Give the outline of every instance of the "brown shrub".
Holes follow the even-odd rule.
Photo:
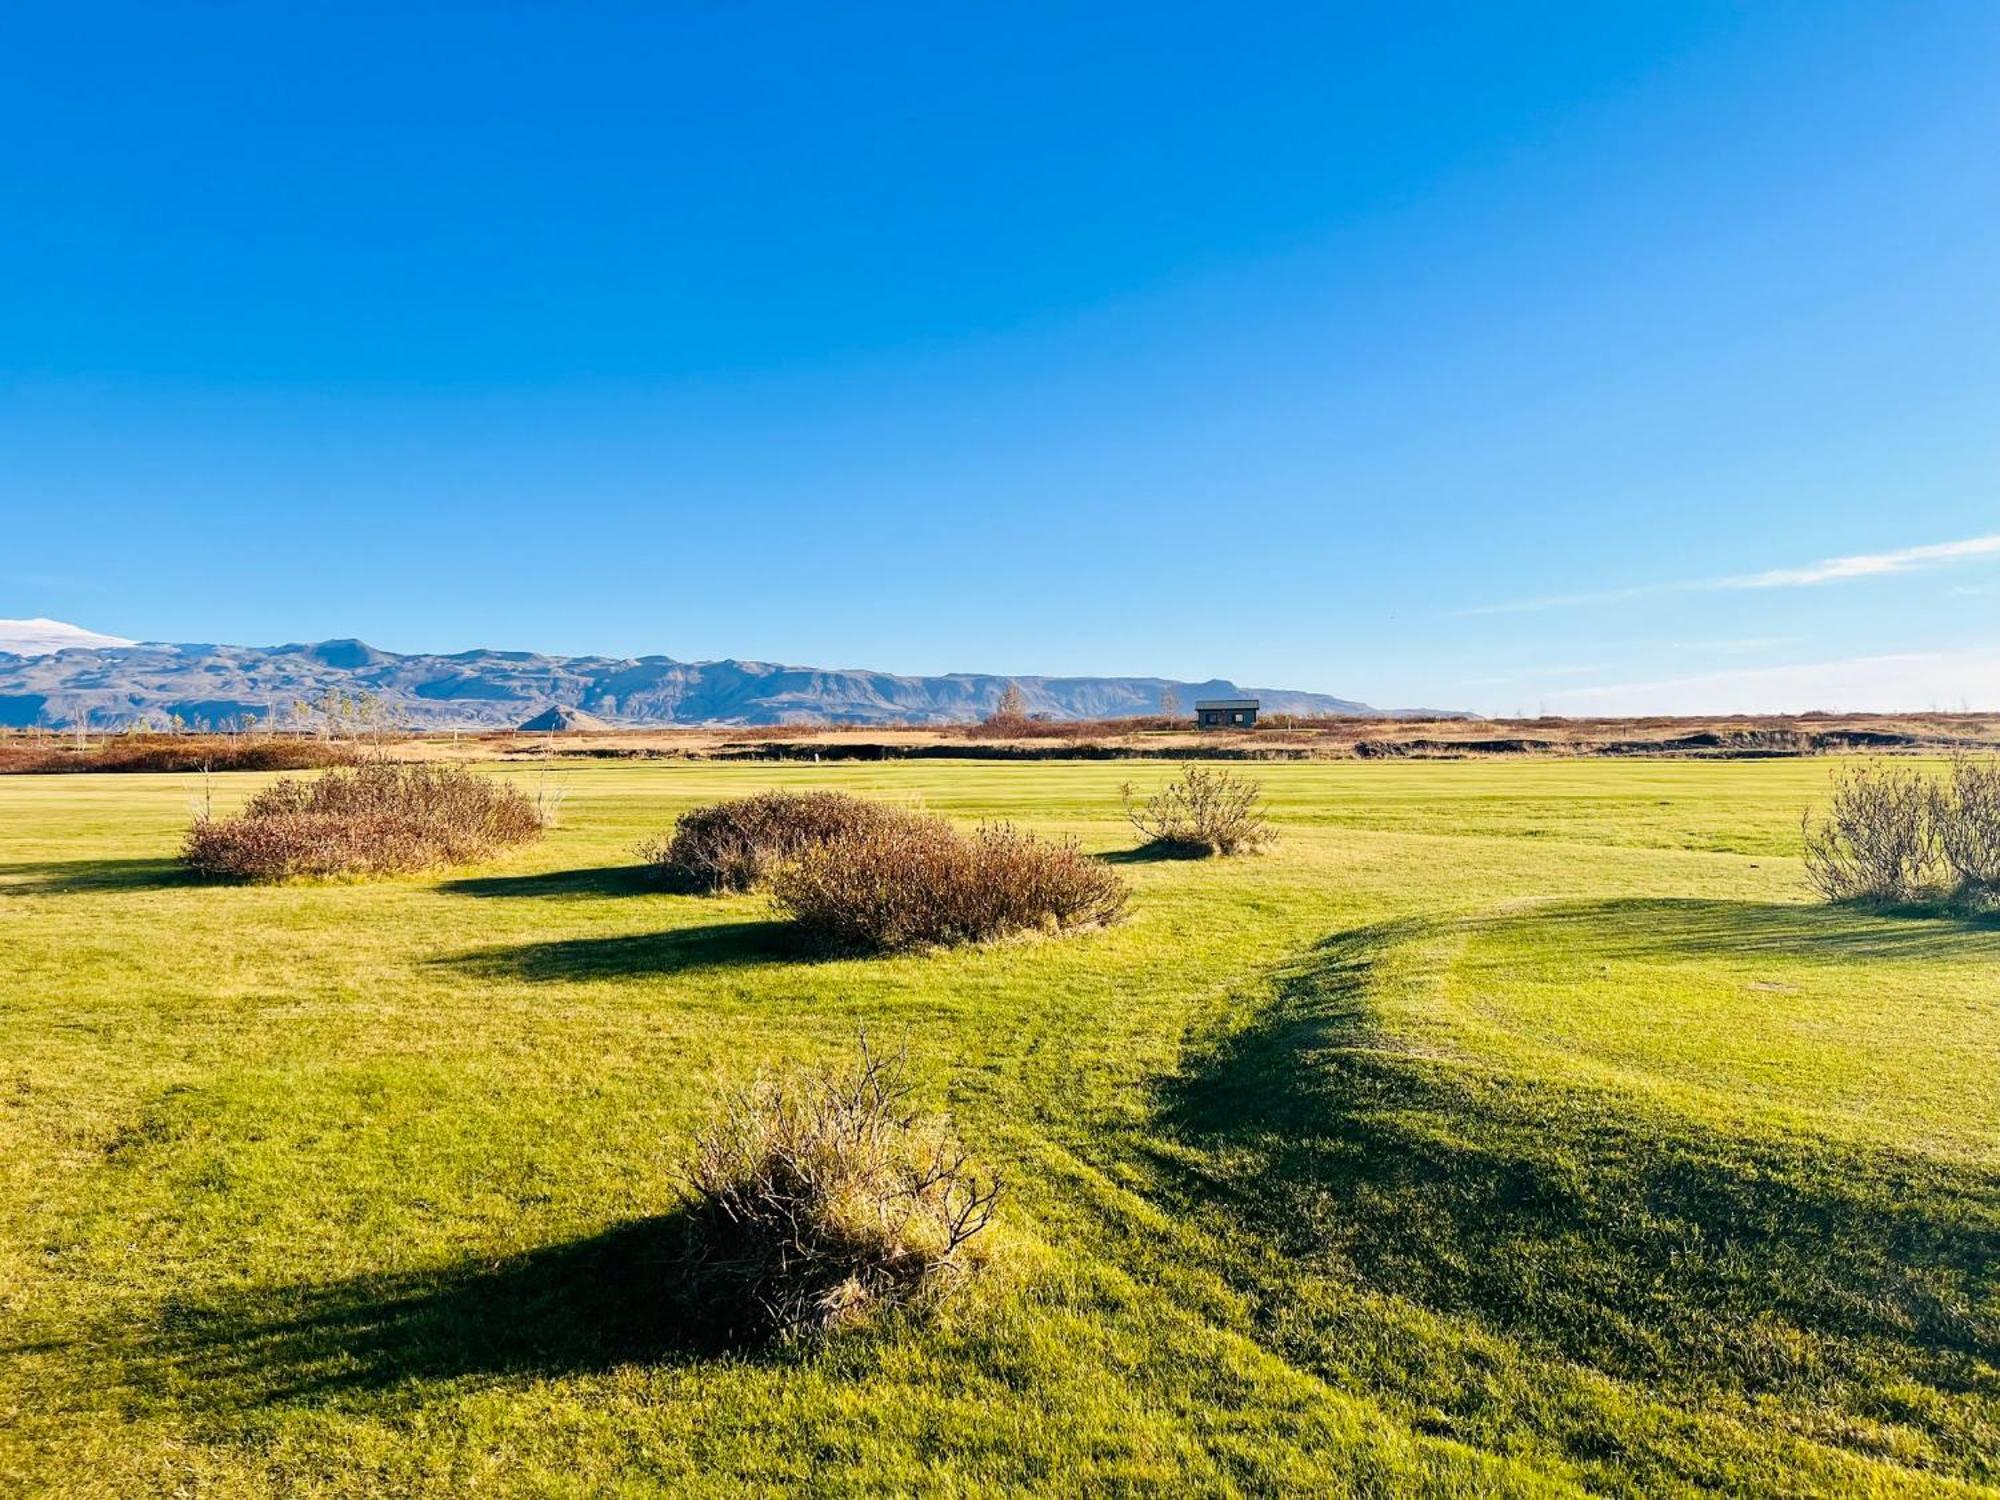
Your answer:
[[[305,738],[252,738],[227,736],[124,735],[80,749],[62,745],[0,747],[0,772],[41,774],[75,772],[294,771],[353,765],[361,758],[353,746]]]
[[[865,832],[906,813],[892,806],[830,791],[800,793],[772,791],[692,809],[680,817],[670,835],[644,843],[635,851],[671,889],[702,893],[749,890],[763,883],[779,863],[844,835]]]
[[[276,880],[299,876],[402,873],[474,860],[539,837],[544,825],[534,803],[513,787],[456,766],[375,762],[350,771],[333,770],[311,781],[282,777],[254,795],[239,816],[222,819],[200,816],[189,831],[181,859],[196,873],[218,878]]]
[[[1261,784],[1223,770],[1190,765],[1174,780],[1143,804],[1135,803],[1133,786],[1128,782],[1120,789],[1128,819],[1147,841],[1147,847],[1159,853],[1187,857],[1250,853],[1274,837],[1261,802]]]
[[[2000,758],[1977,759],[1961,753],[1953,758],[1947,780],[1934,790],[1931,814],[1941,855],[1957,883],[1962,898],[1986,903],[2000,899]]]
[[[822,1334],[882,1306],[911,1301],[967,1273],[976,1263],[969,1243],[990,1225],[999,1189],[998,1179],[979,1180],[943,1125],[919,1121],[908,1108],[903,1057],[877,1058],[863,1040],[859,1062],[842,1071],[826,1069],[757,1087],[731,1101],[716,1124],[698,1137],[689,1223],[690,1283],[705,1300],[704,1312],[740,1340],[790,1340]]]
[[[1838,775],[1827,816],[1815,821],[1809,810],[1803,819],[1804,859],[1808,877],[1829,901],[1907,902],[1935,892],[1940,866],[1936,821],[1938,790],[1932,778],[1912,769],[1863,765]]]
[[[966,836],[940,818],[905,813],[808,849],[777,869],[773,882],[773,903],[810,937],[830,947],[884,951],[972,942],[1027,930],[1064,930],[1114,921],[1123,913],[1128,892],[1112,870],[1081,852],[1074,840],[1047,841],[1004,824],[989,824]]]
[[[1175,721],[1155,716],[1134,716],[1114,719],[1091,719],[1021,718],[1017,720],[987,719],[974,724],[955,726],[956,732],[969,739],[1048,740],[1071,742],[1111,739],[1147,732],[1177,728]]]

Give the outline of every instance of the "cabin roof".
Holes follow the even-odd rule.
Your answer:
[[[1232,711],[1237,710],[1257,710],[1260,706],[1260,699],[1221,699],[1197,700],[1194,706],[1197,711],[1212,710]]]

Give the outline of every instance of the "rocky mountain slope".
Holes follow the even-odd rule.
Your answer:
[[[218,726],[250,716],[291,718],[296,703],[318,704],[333,696],[377,699],[392,721],[414,727],[515,727],[555,706],[576,709],[614,724],[947,723],[979,719],[992,711],[1009,682],[1018,684],[1030,713],[1062,718],[1119,717],[1155,713],[1169,690],[1187,712],[1196,698],[1255,696],[1268,714],[1375,714],[1366,704],[1319,694],[1243,687],[1229,681],[1175,682],[1154,678],[1024,677],[966,674],[923,677],[740,661],[681,662],[661,655],[625,659],[479,650],[447,655],[389,653],[352,639],[266,647],[158,643],[66,648],[52,638],[36,655],[0,648],[0,725],[70,724],[86,713],[93,724],[108,726],[171,716]]]

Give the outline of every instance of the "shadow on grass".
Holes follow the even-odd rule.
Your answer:
[[[506,876],[463,878],[442,882],[437,889],[445,893],[485,898],[536,898],[543,899],[618,898],[662,892],[648,865],[591,868]]]
[[[539,1378],[604,1371],[631,1364],[672,1365],[753,1353],[762,1346],[739,1333],[721,1310],[704,1304],[684,1275],[689,1216],[677,1213],[618,1225],[595,1235],[496,1261],[471,1262],[442,1270],[258,1290],[208,1304],[170,1303],[138,1364],[146,1378],[194,1406],[237,1407],[294,1401],[319,1402],[416,1383],[476,1378]]]
[[[801,943],[791,925],[776,921],[738,921],[653,933],[567,939],[481,950],[436,960],[489,977],[552,981],[637,977],[806,960],[819,955]]]
[[[1110,851],[1096,856],[1104,862],[1113,865],[1128,865],[1149,863],[1198,861],[1215,856],[1213,851],[1204,846],[1183,844],[1170,841],[1156,841],[1129,849]]]
[[[151,889],[196,884],[193,876],[175,859],[111,859],[93,860],[23,862],[0,864],[0,894],[54,894]]]
[[[1272,1250],[1265,1319],[1287,1356],[1341,1377],[1415,1383],[1421,1405],[1482,1398],[1423,1386],[1422,1360],[1399,1365],[1357,1312],[1332,1310],[1307,1284],[1315,1277],[1408,1301],[1561,1361],[1698,1397],[1719,1388],[1845,1409],[1855,1431],[1878,1419],[1922,1426],[1973,1475],[2000,1354],[2000,1176],[1910,1152],[1859,1149],[1808,1136],[1737,1136],[1612,1098],[1424,1054],[1377,1026],[1371,1010],[1378,965],[1421,963],[1423,951],[1400,946],[1424,929],[1404,924],[1358,930],[1326,940],[1277,984],[1270,1005],[1250,1022],[1193,1050],[1165,1092],[1160,1129],[1183,1149],[1160,1158],[1180,1209],[1233,1235],[1247,1229]],[[1779,943],[1858,958],[1920,941],[1862,931],[1853,914],[1708,903],[1621,903],[1554,913],[1550,943],[1624,949]]]
[[[1539,906],[1498,920],[1534,929],[1546,946],[1583,959],[1651,958],[1680,956],[1763,955],[1841,963],[1876,960],[1989,957],[2000,963],[2000,918],[1933,911],[1888,911],[1856,905],[1763,903],[1686,899],[1624,899]]]

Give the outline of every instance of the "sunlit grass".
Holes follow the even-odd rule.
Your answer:
[[[762,896],[662,896],[632,879],[632,846],[691,803],[771,786],[840,788],[1130,849],[1117,786],[1166,779],[1172,766],[914,762],[880,765],[587,767],[569,772],[564,826],[521,856],[443,876],[267,889],[188,884],[172,864],[193,784],[180,776],[0,779],[0,1492],[299,1494],[950,1490],[1519,1492],[1690,1488],[1943,1492],[2000,1479],[1995,1267],[2000,1261],[2000,927],[1829,910],[1811,903],[1796,862],[1798,809],[1826,787],[1822,763],[1505,763],[1259,766],[1281,837],[1270,854],[1235,861],[1126,863],[1132,918],[1114,929],[928,955],[809,962],[781,943]],[[894,1317],[812,1354],[715,1359],[634,1315],[650,1226],[677,1206],[687,1145],[722,1093],[765,1069],[839,1055],[862,1028],[911,1049],[913,1082],[1009,1184],[997,1267],[931,1321]],[[263,778],[217,778],[219,812]]]

